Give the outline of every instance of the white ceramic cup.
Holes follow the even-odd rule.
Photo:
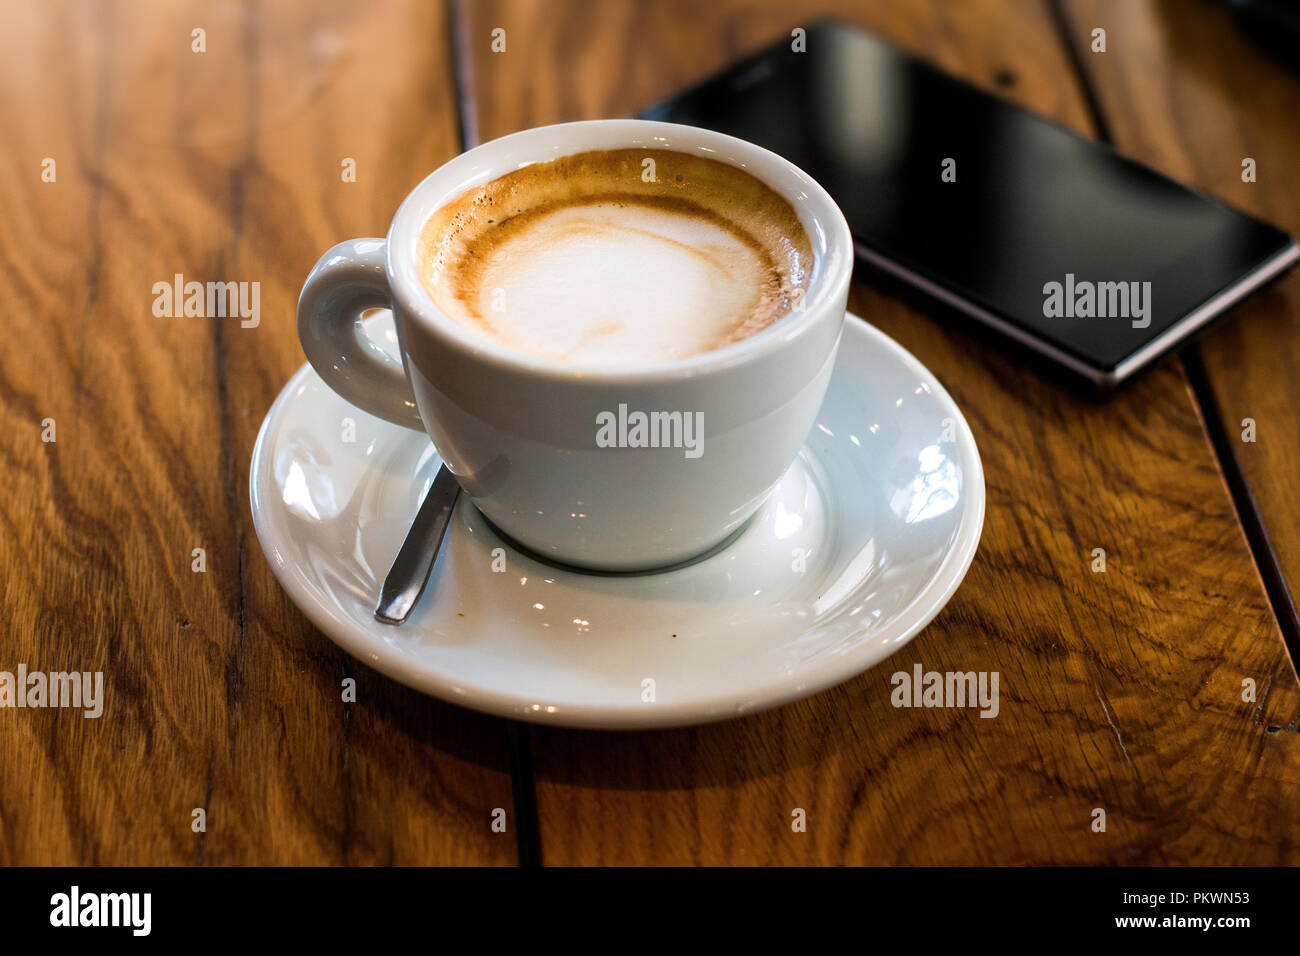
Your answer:
[[[509,135],[462,154],[427,177],[403,201],[385,238],[358,239],[336,245],[321,258],[304,283],[298,306],[298,328],[305,354],[319,375],[347,401],[374,415],[426,433],[472,502],[501,530],[532,551],[561,563],[601,570],[642,570],[672,565],[706,552],[729,537],[755,512],[791,464],[815,419],[830,377],[845,314],[854,253],[845,216],[824,189],[794,165],[764,148],[715,132],[681,125],[637,120],[599,120],[541,127]],[[812,244],[815,269],[800,308],[750,337],[713,351],[666,363],[605,369],[531,357],[489,340],[445,317],[421,285],[416,254],[418,235],[433,211],[471,189],[526,164],[591,150],[640,147],[696,153],[746,169],[792,203]],[[598,428],[622,407],[628,412],[702,414],[703,440],[695,458],[679,447],[601,447]],[[402,358],[400,365],[366,336],[358,318],[364,310],[392,307]]]

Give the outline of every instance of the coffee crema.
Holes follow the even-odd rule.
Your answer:
[[[810,242],[791,203],[749,172],[713,159],[668,149],[595,150],[525,166],[468,191],[435,212],[422,228],[417,253],[422,282],[439,309],[453,321],[507,347],[535,357],[603,367],[664,363],[713,350],[753,335],[793,309],[810,282],[814,262]]]

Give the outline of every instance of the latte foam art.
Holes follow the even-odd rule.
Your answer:
[[[525,167],[471,190],[434,214],[422,230],[419,254],[422,280],[439,309],[455,322],[487,338],[531,356],[588,366],[615,367],[668,362],[716,349],[758,332],[792,309],[808,283],[813,263],[809,241],[790,203],[748,172],[711,159],[668,150],[594,151]],[[654,181],[644,179],[647,159],[653,160]]]

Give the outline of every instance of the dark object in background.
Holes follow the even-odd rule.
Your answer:
[[[831,192],[846,214],[862,262],[900,280],[934,303],[962,312],[1008,342],[1029,350],[1052,369],[1105,391],[1160,359],[1300,258],[1300,248],[1286,235],[1092,141],[943,73],[866,33],[826,20],[807,28],[806,53],[793,49],[789,38],[641,115],[650,118],[708,127],[763,145],[797,163]],[[1115,315],[1081,316],[1078,295],[1090,284],[1096,309],[1103,282]],[[1065,314],[1050,314],[1049,283],[1060,284]],[[942,176],[948,159],[956,161],[951,182]]]
[[[1231,10],[1242,30],[1253,42],[1293,68],[1300,69],[1300,4],[1293,0],[1226,0],[1227,7]]]

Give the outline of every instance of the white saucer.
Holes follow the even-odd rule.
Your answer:
[[[826,398],[808,442],[768,503],[729,545],[692,565],[637,577],[590,575],[552,566],[510,548],[462,495],[422,600],[404,627],[380,625],[371,616],[383,578],[441,462],[426,436],[369,416],[341,400],[304,364],[268,411],[253,452],[250,482],[252,513],[262,547],[284,589],[315,625],[349,653],[396,680],[437,697],[478,710],[544,724],[621,729],[675,726],[725,719],[803,698],[858,674],[896,651],[929,623],[957,589],[978,547],[985,506],[984,480],[976,445],[962,414],[931,373],[891,339],[850,314]],[[391,315],[371,319],[370,335],[395,352]],[[355,424],[355,441],[344,441],[348,418]]]

